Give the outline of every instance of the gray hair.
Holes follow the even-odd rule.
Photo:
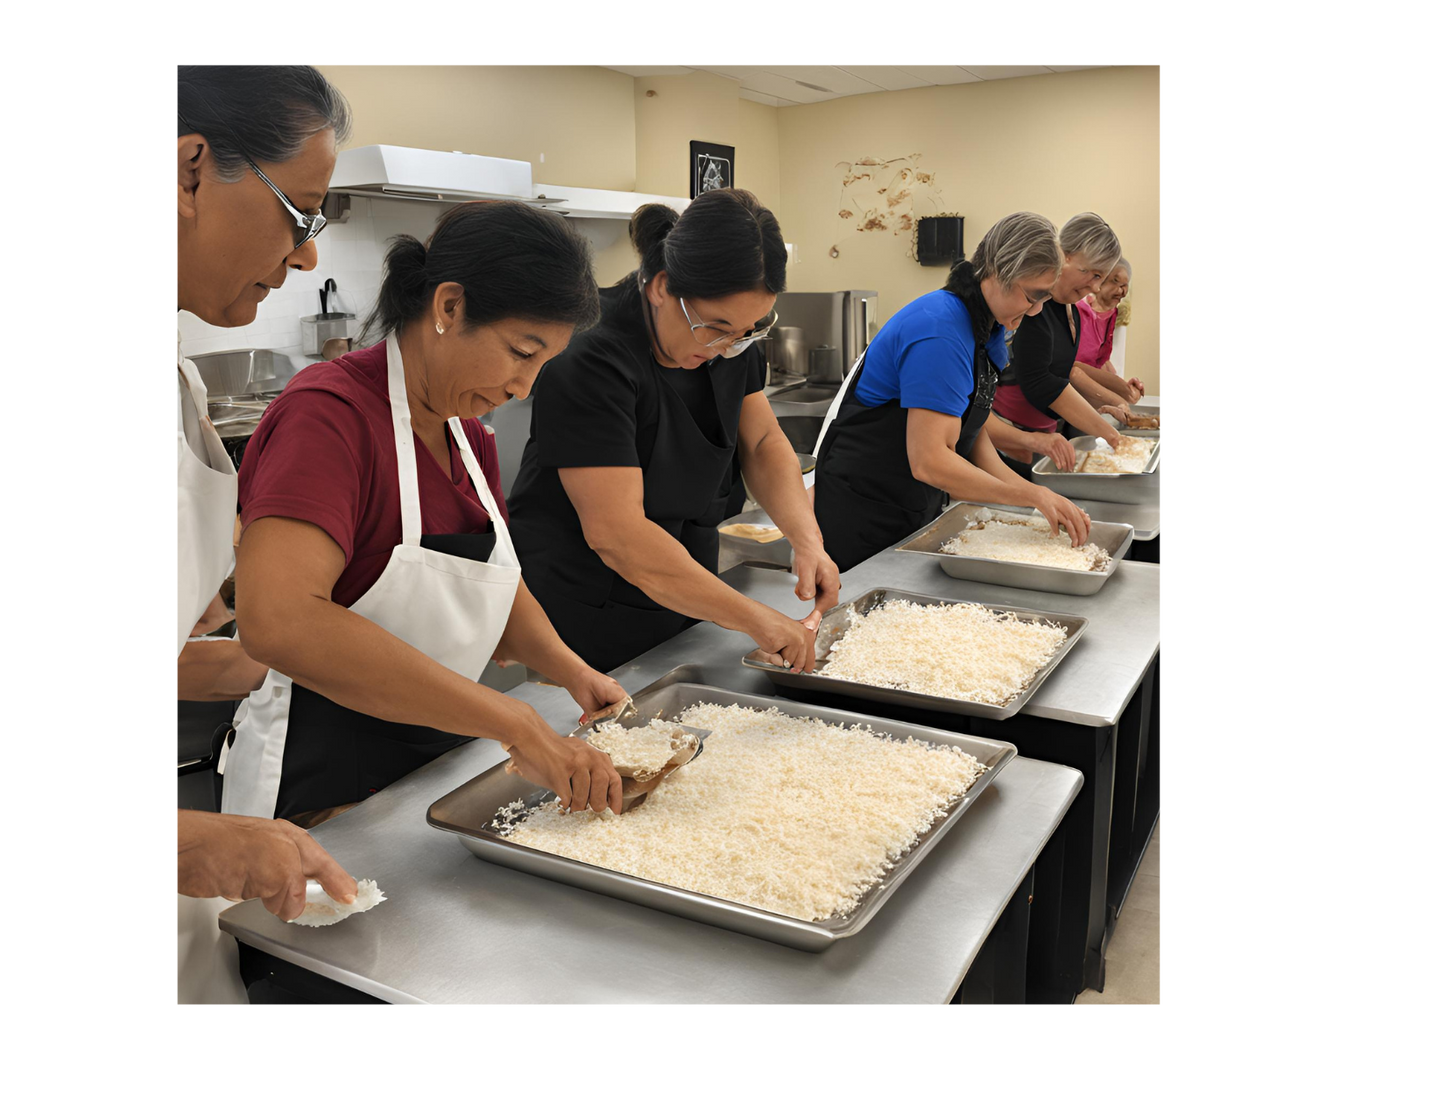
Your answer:
[[[1097,213],[1085,212],[1076,215],[1067,221],[1060,232],[1060,241],[1065,255],[1081,255],[1087,267],[1108,273],[1112,271],[1123,251],[1117,236],[1108,224]]]
[[[334,129],[338,145],[350,135],[351,117],[345,97],[312,66],[178,66],[178,136],[194,133],[204,136],[210,146],[217,176],[224,182],[234,182],[249,171],[247,159],[260,163],[283,163],[297,156],[313,136],[327,129]]]
[[[980,282],[991,275],[1007,288],[1026,277],[1050,270],[1056,279],[1064,263],[1059,235],[1051,221],[1035,212],[1019,211],[1002,218],[991,227],[975,247],[971,260],[975,277]]]
[[[1121,256],[1115,264],[1115,268],[1110,270],[1116,270],[1122,267],[1126,272],[1131,282],[1132,280],[1132,267],[1128,260]]]

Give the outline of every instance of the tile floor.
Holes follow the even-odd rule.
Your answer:
[[[1106,966],[1105,990],[1101,993],[1086,989],[1076,998],[1077,1004],[1158,1004],[1160,955],[1159,938],[1160,884],[1159,863],[1160,826],[1156,824],[1154,835],[1144,855],[1118,924],[1105,952]]]

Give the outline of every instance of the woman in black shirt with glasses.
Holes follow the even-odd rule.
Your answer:
[[[509,501],[512,530],[531,588],[564,641],[597,670],[611,670],[704,619],[748,634],[765,653],[796,671],[812,669],[814,632],[821,614],[838,601],[839,572],[824,550],[795,455],[763,394],[763,360],[757,343],[774,323],[776,295],[784,288],[786,250],[775,216],[744,190],[716,190],[700,195],[681,216],[664,205],[644,205],[633,217],[629,233],[642,261],[638,270],[602,293],[603,320],[547,365],[535,385],[531,433]],[[725,516],[735,451],[750,489],[794,547],[797,597],[816,606],[801,622],[741,595],[717,578],[718,525]]]

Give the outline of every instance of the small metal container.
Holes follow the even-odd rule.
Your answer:
[[[770,349],[770,363],[776,368],[800,377],[805,375],[807,370],[802,329],[800,327],[779,325],[774,327],[769,337]]]
[[[724,532],[722,528],[736,524],[773,526],[770,516],[761,508],[729,518],[719,525],[719,570],[725,570],[744,563],[751,563],[790,570],[793,562],[793,552],[791,544],[786,536],[769,542],[762,542]]]
[[[257,395],[266,392],[279,392],[293,373],[288,360],[268,349],[238,349],[197,355],[192,358],[211,399]]]
[[[357,319],[355,315],[338,312],[337,311],[301,317],[302,333],[302,348],[304,355],[312,357],[321,357],[324,343],[333,338],[351,338],[355,336]]]
[[[842,377],[840,356],[837,348],[829,345],[820,345],[809,350],[808,365],[808,381],[812,384],[836,384],[841,382]]]

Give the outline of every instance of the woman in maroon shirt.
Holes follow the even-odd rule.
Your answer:
[[[620,779],[604,753],[554,731],[533,708],[477,682],[489,656],[521,661],[568,689],[585,717],[626,696],[616,682],[591,668],[565,646],[521,578],[506,522],[494,443],[475,417],[529,393],[541,367],[599,315],[589,247],[561,218],[518,203],[482,202],[458,206],[443,217],[426,245],[406,235],[393,241],[373,323],[384,327],[385,342],[300,372],[271,406],[247,448],[240,479],[242,534],[236,570],[238,628],[249,653],[272,670],[238,717],[225,772],[224,799],[235,812],[317,821],[368,796],[467,739],[499,740],[524,778],[556,791],[564,807],[620,810]]]

